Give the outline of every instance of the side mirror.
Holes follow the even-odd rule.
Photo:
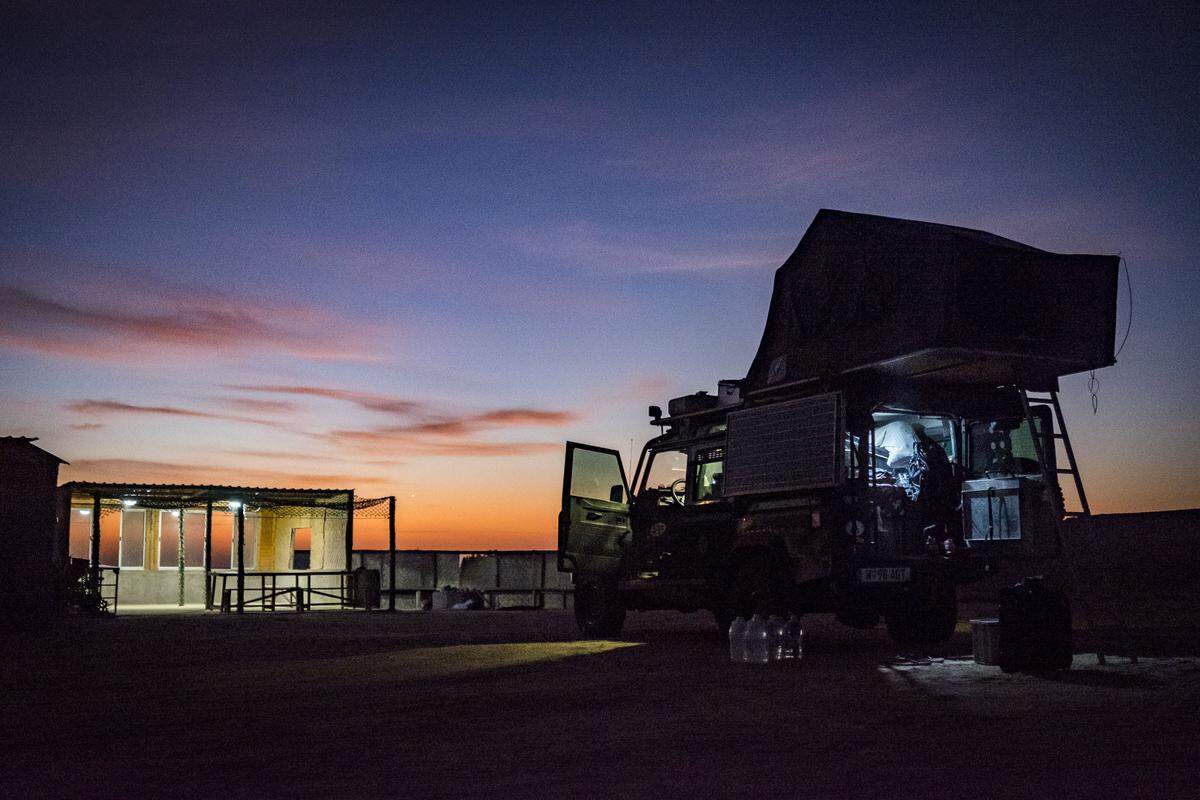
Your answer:
[[[656,422],[662,418],[662,411],[660,407],[654,405],[650,405],[648,410],[649,416]]]
[[[610,501],[616,503],[624,503],[624,488],[622,484],[612,485],[610,492]]]

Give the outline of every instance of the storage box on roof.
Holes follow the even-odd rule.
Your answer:
[[[743,395],[851,373],[871,372],[886,376],[952,383],[1019,384],[1034,388],[1051,385],[1060,376],[1114,364],[1118,256],[1055,254],[981,231],[939,224],[821,209],[793,253],[776,273],[773,295],[762,340],[742,390]]]

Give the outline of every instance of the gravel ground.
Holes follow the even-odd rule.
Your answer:
[[[347,613],[262,615],[177,614],[65,620],[55,631],[4,637],[0,715],[5,752],[0,760],[0,796],[7,797],[656,797],[981,797],[1197,797],[1195,765],[1200,754],[1200,664],[1193,630],[1144,640],[1146,656],[1135,665],[1119,657],[1102,666],[1082,649],[1071,672],[1053,676],[1009,675],[971,662],[967,634],[928,658],[901,658],[882,631],[851,631],[822,616],[805,617],[809,652],[802,662],[764,666],[732,665],[706,616],[663,613],[632,614],[621,641],[576,641],[569,612]]]

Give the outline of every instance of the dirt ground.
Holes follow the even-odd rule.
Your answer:
[[[704,614],[632,613],[621,641],[576,641],[570,612],[430,612],[426,613],[346,612],[264,615],[177,614],[65,620],[55,631],[4,637],[0,794],[4,797],[364,797],[902,797],[1196,797],[1200,730],[1200,660],[1193,631],[1178,632],[1135,666],[1120,657],[1100,667],[1093,655],[1078,654],[1073,671],[1055,676],[1010,675],[972,663],[965,633],[928,663],[901,660],[883,631],[857,632],[818,615],[805,618],[809,652],[802,662],[765,666],[733,665]]]

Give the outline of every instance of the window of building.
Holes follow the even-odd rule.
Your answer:
[[[121,512],[119,566],[126,569],[140,569],[144,567],[146,520],[145,510],[140,509],[126,509]]]
[[[291,569],[300,570],[310,569],[311,553],[312,531],[310,527],[292,528],[292,548]]]
[[[202,568],[204,564],[204,543],[205,513],[201,511],[184,511],[183,515],[184,525],[184,556],[185,568]],[[159,531],[159,559],[158,564],[160,569],[177,569],[179,552],[179,531],[180,511],[161,511]]]
[[[251,571],[258,569],[258,545],[260,520],[257,515],[246,514],[244,520],[244,537],[245,569]],[[230,535],[230,564],[232,569],[238,569],[236,518],[232,518]]]

